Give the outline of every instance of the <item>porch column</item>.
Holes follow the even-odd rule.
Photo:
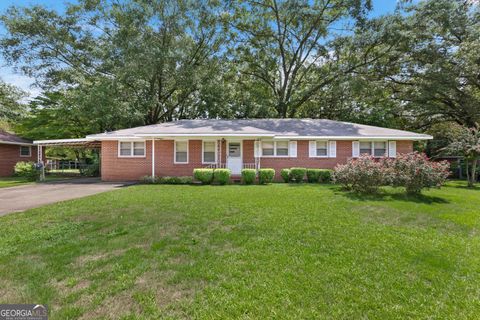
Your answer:
[[[155,139],[152,139],[152,156],[151,154],[152,158],[152,178],[155,177]]]
[[[37,145],[37,161],[40,165],[41,163],[41,168],[40,181],[45,181],[45,165],[43,161],[43,146],[41,145]]]
[[[222,139],[218,140],[219,144],[218,142],[219,148],[219,158],[217,159],[218,163],[218,164],[221,168],[222,160]]]

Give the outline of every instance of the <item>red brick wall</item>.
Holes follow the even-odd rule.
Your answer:
[[[158,176],[192,176],[194,168],[203,168],[209,164],[202,164],[202,140],[189,140],[188,147],[188,163],[182,164],[174,163],[174,140],[157,140],[155,144],[155,174]]]
[[[138,180],[143,176],[151,174],[151,141],[146,141],[146,155],[142,158],[128,158],[118,157],[118,141],[102,141],[101,150],[101,170],[102,180],[107,181],[130,181]]]
[[[397,141],[396,144],[396,148],[397,154],[400,153],[409,153],[413,152],[413,142],[411,141]]]
[[[146,157],[142,158],[120,158],[117,156],[118,152],[118,141],[106,141],[102,142],[102,157],[101,161],[102,165],[102,179],[106,181],[125,180],[137,180],[143,176],[151,174],[151,140],[146,142]],[[352,141],[337,141],[337,158],[309,158],[309,142],[305,140],[299,140],[297,143],[297,158],[292,158],[288,157],[274,158],[262,157],[260,160],[260,166],[264,168],[274,168],[277,174],[276,178],[279,179],[280,170],[284,168],[288,168],[296,166],[311,168],[332,168],[339,163],[345,163],[352,155]],[[157,140],[155,144],[155,175],[160,176],[192,176],[193,169],[207,166],[207,164],[202,164],[202,140],[189,140],[189,162],[186,164],[174,164],[174,140]],[[243,159],[244,163],[254,163],[254,140],[244,140],[242,145]],[[412,141],[397,141],[397,153],[406,153],[414,151]],[[221,150],[222,163],[226,163],[227,143],[218,144],[218,149]]]
[[[299,140],[297,143],[297,157],[283,157],[281,158],[277,157],[273,158],[265,157],[261,157],[260,162],[260,166],[264,168],[273,168],[276,172],[276,179],[280,179],[280,170],[284,168],[297,167],[332,169],[339,163],[346,163],[347,159],[352,157],[352,141],[337,141],[337,154],[336,158],[309,158],[309,141],[305,140]]]
[[[244,140],[243,143],[242,148],[243,148],[242,152],[243,152],[242,156],[243,160],[243,163],[255,163],[254,152],[254,140]]]
[[[22,161],[28,161],[37,162],[37,147],[31,147],[31,157],[20,157],[20,145],[0,144],[0,176],[4,177],[13,175],[14,171],[14,167],[17,162]]]

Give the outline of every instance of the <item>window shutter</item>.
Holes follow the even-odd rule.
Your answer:
[[[329,157],[332,158],[336,158],[336,141],[329,141]]]
[[[316,141],[309,141],[309,157],[315,157],[316,155]]]
[[[352,141],[352,157],[359,157],[360,149],[359,141]]]
[[[290,157],[297,157],[297,141],[290,141],[289,144],[289,153]]]
[[[388,156],[394,158],[396,157],[396,141],[389,141],[388,144]]]
[[[261,145],[260,141],[255,141],[254,144],[254,157],[256,158],[260,157],[260,153]]]

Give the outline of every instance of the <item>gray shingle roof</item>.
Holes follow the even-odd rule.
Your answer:
[[[0,130],[0,144],[3,143],[10,144],[27,145],[32,144],[32,141],[28,140],[2,130]]]
[[[330,120],[322,119],[244,119],[240,120],[184,120],[126,129],[100,134],[88,136],[88,138],[99,139],[105,138],[128,137],[148,137],[149,135],[160,136],[184,136],[188,135],[199,136],[203,135],[228,136],[232,135],[243,136],[300,137],[332,137],[345,138],[349,137],[354,138],[390,138],[401,137],[405,139],[410,138],[414,140],[430,139],[432,136],[406,131]]]

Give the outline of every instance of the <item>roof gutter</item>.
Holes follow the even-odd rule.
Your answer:
[[[92,141],[99,140],[130,140],[152,138],[168,138],[172,139],[177,138],[203,138],[205,137],[210,138],[214,137],[223,138],[243,138],[247,139],[268,138],[276,140],[323,140],[370,140],[406,140],[411,141],[430,140],[434,138],[428,135],[408,136],[305,136],[262,134],[218,134],[214,133],[210,134],[157,134],[151,133],[149,134],[136,134],[125,136],[88,136],[86,137]]]
[[[16,145],[23,146],[33,146],[34,144],[35,143],[22,142],[18,142],[4,141],[0,140],[0,144]]]
[[[321,139],[328,140],[369,140],[367,141],[376,140],[398,140],[396,141],[405,140],[411,141],[430,140],[434,137],[427,135],[417,136],[275,136],[274,139],[283,140],[293,139],[300,140],[323,140]]]

